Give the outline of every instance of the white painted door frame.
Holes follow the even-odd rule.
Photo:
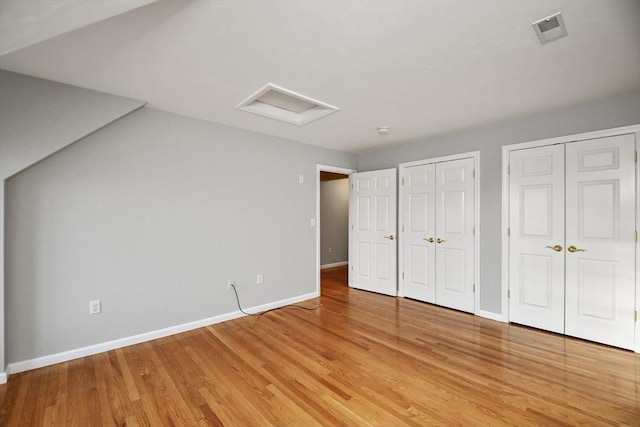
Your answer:
[[[399,164],[399,186],[398,205],[399,209],[398,218],[398,233],[400,237],[398,264],[401,270],[404,263],[404,257],[405,255],[402,243],[405,238],[403,229],[404,223],[404,207],[402,202],[404,199],[404,188],[402,181],[407,173],[408,168],[431,163],[437,163],[470,158],[474,158],[475,168],[475,178],[474,183],[475,187],[474,210],[475,235],[474,246],[474,281],[475,285],[474,304],[474,314],[480,316],[494,318],[492,314],[484,315],[480,308],[480,293],[481,289],[479,277],[479,257],[480,226],[480,151],[469,152],[403,163]],[[399,271],[399,277],[398,296],[405,297],[404,288],[404,280],[402,276],[402,271]]]
[[[358,171],[355,170],[339,167],[317,164],[316,167],[316,214],[315,218],[316,224],[316,295],[320,297],[321,271],[320,265],[321,263],[321,233],[320,226],[321,228],[320,213],[321,209],[320,186],[320,172],[328,172],[349,175]]]
[[[626,134],[635,134],[636,148],[640,142],[640,124],[635,125],[564,136],[515,144],[503,146],[502,151],[502,265],[502,284],[501,288],[502,302],[502,321],[506,322],[510,321],[508,296],[509,284],[509,238],[508,234],[509,222],[509,160],[511,151],[557,144],[564,144],[573,142]],[[636,241],[636,301],[635,308],[636,312],[640,311],[640,262],[640,249]],[[635,179],[636,183],[636,229],[640,224],[640,170],[639,163],[636,163]],[[640,329],[638,321],[636,321],[635,342],[635,352],[640,353]]]

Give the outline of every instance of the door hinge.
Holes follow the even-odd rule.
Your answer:
[[[510,290],[508,290],[507,294],[507,298],[510,299]]]
[[[638,152],[636,151],[638,150],[634,151],[634,162],[637,162],[638,156]]]
[[[507,235],[510,236],[510,227],[508,227],[507,230]]]
[[[472,176],[474,180],[476,176],[476,172],[475,169],[473,170],[472,171]]]
[[[637,322],[638,316],[638,311],[634,311],[634,322]]]
[[[354,230],[354,225],[351,225],[351,229]]]
[[[473,293],[475,293],[476,289],[475,291],[476,287],[474,283],[473,286]]]
[[[472,229],[472,233],[475,237],[476,232],[476,228],[474,226]]]
[[[403,271],[402,273],[402,279],[406,278],[405,277],[405,273]]]
[[[510,175],[510,165],[507,165],[507,174]]]
[[[638,233],[637,229],[634,233],[634,238],[635,242],[638,242]]]

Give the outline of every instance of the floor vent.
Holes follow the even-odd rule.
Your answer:
[[[280,87],[269,82],[263,87],[240,103],[235,107],[238,109],[300,126],[328,115],[339,110],[338,108],[292,91]]]

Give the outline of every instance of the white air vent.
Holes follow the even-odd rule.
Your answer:
[[[539,39],[542,44],[559,39],[568,35],[561,12],[559,12],[550,16],[534,22],[532,25]]]
[[[339,110],[338,108],[302,95],[275,85],[268,83],[263,87],[236,106],[236,108],[242,110],[298,125],[303,125]]]

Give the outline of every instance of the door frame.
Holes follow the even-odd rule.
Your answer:
[[[588,140],[627,134],[635,134],[636,152],[640,147],[640,124],[569,135],[526,142],[502,146],[502,222],[501,226],[502,252],[501,270],[502,274],[501,286],[502,304],[502,321],[508,323],[510,319],[509,308],[509,192],[509,160],[511,151]],[[640,307],[640,248],[636,240],[636,298],[635,305],[636,317]],[[635,174],[636,190],[636,229],[640,228],[640,169],[639,164],[636,160]],[[636,319],[635,342],[635,352],[640,354],[640,324]]]
[[[402,163],[398,165],[399,176],[398,185],[399,189],[398,194],[398,234],[400,237],[398,246],[398,296],[404,297],[404,281],[402,267],[404,264],[404,251],[403,247],[404,237],[404,207],[402,201],[404,198],[404,179],[407,172],[408,168],[433,163],[439,163],[470,158],[474,159],[475,169],[474,190],[475,194],[474,201],[474,224],[475,228],[474,251],[474,282],[475,286],[474,299],[474,315],[491,318],[496,317],[491,313],[484,314],[480,309],[480,292],[481,288],[479,271],[481,267],[479,263],[480,223],[480,151],[469,152],[432,158]]]
[[[358,171],[351,169],[340,167],[318,164],[316,166],[316,212],[315,216],[316,232],[316,296],[320,296],[321,292],[321,247],[321,232],[320,228],[321,226],[320,213],[321,209],[320,186],[320,172],[329,172],[350,175]]]

